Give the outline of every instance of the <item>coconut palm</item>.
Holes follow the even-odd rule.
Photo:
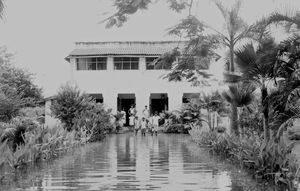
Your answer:
[[[252,84],[246,83],[241,83],[241,82],[234,85],[230,86],[229,85],[229,90],[222,93],[222,95],[227,102],[228,102],[235,107],[231,107],[237,109],[232,110],[231,125],[231,133],[232,133],[238,136],[239,134],[238,115],[238,109],[239,107],[243,107],[248,105],[253,101],[255,88]]]
[[[269,108],[267,100],[268,95],[268,91],[267,87],[269,82],[274,79],[269,75],[272,73],[274,63],[276,62],[276,56],[277,52],[273,50],[276,46],[273,39],[267,39],[261,42],[256,50],[255,49],[253,44],[248,44],[244,46],[235,52],[236,58],[236,62],[238,66],[243,74],[242,76],[242,80],[253,84],[260,89],[261,93],[261,104],[263,107],[262,111],[264,116],[263,121],[264,134],[264,138],[267,142],[270,136],[269,129]]]

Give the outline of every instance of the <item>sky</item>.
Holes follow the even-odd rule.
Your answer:
[[[169,10],[165,0],[154,0],[155,3],[151,4],[148,10],[140,11],[129,18],[128,22],[120,28],[105,29],[105,24],[99,24],[99,22],[106,18],[114,12],[113,0],[4,0],[5,4],[5,19],[0,22],[0,46],[7,46],[10,52],[15,53],[14,64],[27,70],[35,74],[35,83],[43,88],[45,97],[50,96],[55,94],[58,88],[70,79],[70,71],[68,63],[64,59],[74,47],[74,42],[81,41],[144,41],[167,40],[178,40],[176,37],[168,36],[166,31],[187,15],[186,11],[179,14]],[[250,24],[274,10],[281,10],[285,7],[291,7],[296,10],[300,10],[300,0],[244,0],[240,15]],[[222,30],[222,17],[211,0],[199,0],[192,11],[200,19],[217,29]],[[222,0],[225,5],[229,7],[235,0]],[[279,36],[280,31],[274,31],[274,36]]]

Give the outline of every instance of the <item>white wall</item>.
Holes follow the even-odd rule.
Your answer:
[[[169,110],[177,109],[181,106],[183,93],[198,93],[201,89],[198,87],[191,87],[191,84],[187,82],[170,82],[166,79],[162,79],[162,76],[170,71],[160,70],[146,70],[145,57],[140,57],[139,70],[113,70],[113,57],[108,57],[107,64],[107,70],[83,70],[77,71],[75,65],[75,58],[71,58],[70,65],[73,80],[78,86],[81,89],[87,93],[102,93],[104,99],[104,103],[108,108],[112,108],[114,113],[117,111],[117,99],[118,93],[134,93],[136,98],[136,106],[139,114],[142,111],[145,105],[149,105],[149,101],[150,93],[167,93],[169,101]]]

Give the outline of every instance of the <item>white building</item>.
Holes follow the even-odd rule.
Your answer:
[[[169,72],[171,68],[164,66],[158,68],[153,66],[152,61],[161,55],[172,50],[178,46],[178,42],[170,41],[162,41],[158,42],[77,42],[75,48],[65,59],[70,63],[71,81],[76,84],[83,91],[95,97],[97,102],[103,102],[107,108],[112,108],[112,112],[115,113],[124,108],[126,112],[132,104],[136,105],[137,113],[140,116],[146,104],[152,113],[158,111],[167,110],[171,111],[179,108],[184,101],[192,96],[199,96],[200,87],[192,87],[189,82],[171,82],[161,77]]]

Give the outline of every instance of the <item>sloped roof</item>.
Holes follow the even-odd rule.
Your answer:
[[[182,47],[182,46],[184,42],[180,43],[179,43],[175,41],[148,41],[150,42],[144,41],[129,41],[125,42],[77,42],[76,45],[75,49],[71,51],[67,58],[74,56],[81,56],[104,55],[160,55],[172,50],[173,49],[179,46]]]

